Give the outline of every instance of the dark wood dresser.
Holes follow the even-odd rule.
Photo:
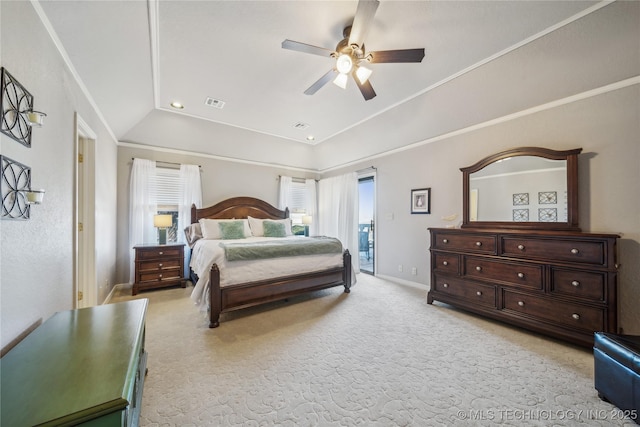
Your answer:
[[[167,244],[163,245],[151,244],[135,245],[135,281],[132,288],[132,295],[136,295],[139,291],[179,285],[186,287],[186,279],[183,277],[184,273],[184,244]]]
[[[138,426],[146,368],[147,354],[145,350],[145,321],[148,299],[136,300],[56,313],[4,356],[1,361],[1,426]]]
[[[570,231],[501,230],[430,228],[431,240],[431,285],[428,297],[429,304],[436,300],[495,319],[585,346],[592,346],[594,331],[617,333],[617,280],[616,243],[619,236],[611,234],[593,234]]]

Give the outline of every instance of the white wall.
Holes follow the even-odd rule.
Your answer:
[[[618,278],[619,323],[626,333],[640,334],[640,312],[637,308],[640,300],[640,203],[637,187],[640,180],[640,84],[629,87],[435,142],[412,149],[352,166],[347,170],[355,170],[372,165],[377,167],[377,247],[378,274],[420,284],[427,288],[429,284],[428,227],[445,227],[449,223],[441,218],[456,213],[460,222],[462,215],[462,173],[459,169],[473,164],[487,156],[507,149],[524,146],[537,146],[560,150],[583,147],[583,151],[579,158],[579,204],[580,226],[584,232],[619,233],[618,262],[620,266]],[[410,215],[410,189],[431,187],[431,215]],[[411,276],[411,267],[417,267],[418,276]],[[331,171],[328,175],[344,173],[347,169]],[[398,271],[398,264],[404,265],[403,273]]]
[[[55,312],[74,308],[74,248],[73,239],[75,202],[74,197],[74,182],[75,112],[79,113],[97,135],[96,206],[96,239],[99,243],[96,248],[98,281],[102,286],[98,296],[100,301],[104,299],[115,279],[116,179],[116,142],[102,124],[88,101],[79,88],[30,2],[24,1],[2,1],[0,5],[1,29],[1,64],[30,91],[34,98],[35,108],[47,113],[44,127],[34,130],[31,149],[26,147],[4,135],[0,136],[2,154],[31,167],[33,187],[46,189],[44,204],[31,208],[31,219],[27,221],[0,220],[1,248],[0,296],[1,312],[1,347],[5,346],[36,321],[48,319]]]

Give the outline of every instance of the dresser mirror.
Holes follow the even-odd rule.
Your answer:
[[[563,230],[572,230],[579,231],[578,220],[578,156],[582,149],[560,151],[535,147],[522,147],[501,152],[490,156],[469,167],[461,168],[463,175],[463,228],[501,228]]]

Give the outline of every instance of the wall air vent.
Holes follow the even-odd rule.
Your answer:
[[[310,125],[302,122],[298,122],[293,125],[293,127],[296,129],[300,130],[304,130],[308,128],[309,126]]]
[[[218,99],[210,98],[212,97],[207,97],[205,101],[205,105],[216,108],[221,109],[224,107],[225,103],[224,101]]]

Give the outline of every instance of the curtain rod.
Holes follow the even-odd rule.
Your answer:
[[[355,171],[358,173],[366,171],[370,169],[376,170],[378,169],[374,166],[371,166],[369,167]]]
[[[174,162],[162,161],[156,160],[156,163],[160,163],[172,165],[179,166],[180,166],[183,164]],[[202,166],[200,165],[196,165],[200,168],[202,168]],[[132,157],[132,160],[135,160],[135,157]]]
[[[299,182],[304,182],[309,178],[292,177],[292,180]],[[282,175],[278,175],[277,181],[278,180],[282,177]],[[319,180],[313,180],[317,182]]]

